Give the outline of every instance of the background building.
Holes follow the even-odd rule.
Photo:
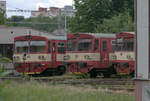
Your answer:
[[[13,47],[14,37],[24,35],[30,35],[28,34],[35,35],[48,34],[50,33],[47,33],[36,30],[30,28],[22,27],[14,27],[0,26],[0,54],[2,54],[2,56],[8,57],[12,59],[13,51]]]
[[[0,12],[5,12],[5,16],[6,14],[6,1],[0,1]]]
[[[49,9],[40,7],[38,10],[39,11],[32,11],[31,13],[31,17],[45,16],[46,17],[56,17],[59,13],[59,8],[55,7],[50,7]]]
[[[76,10],[72,8],[74,7],[72,6],[63,6],[65,7],[61,9],[62,16],[63,15],[69,17],[73,17],[75,13]]]
[[[55,17],[59,15],[63,16],[72,17],[74,16],[75,10],[74,11],[73,6],[64,6],[64,8],[52,7],[51,6],[48,10],[48,8],[43,8],[41,7],[37,10],[39,11],[32,11],[31,13],[31,17],[37,17],[41,15],[41,16],[50,17]]]

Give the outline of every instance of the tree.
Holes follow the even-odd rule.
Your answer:
[[[4,23],[6,22],[5,13],[4,12],[0,12],[0,25],[6,24]]]
[[[121,32],[126,31],[127,32],[134,31],[134,24],[132,20],[132,18],[129,14],[129,12],[125,12],[127,13],[120,13],[117,17],[116,15],[114,16],[110,19],[104,19],[103,23],[102,24],[98,24],[96,28],[95,27],[95,32],[99,33],[98,32],[108,33]]]
[[[8,22],[15,22],[11,24],[7,24],[10,26],[19,26],[28,27],[43,31],[48,32],[52,32],[57,29],[58,29],[58,17],[51,18],[42,16],[39,16],[35,18],[25,18],[21,16],[12,16],[9,20],[8,18]],[[15,23],[17,22],[22,22],[20,23]],[[65,24],[61,25],[64,26],[64,25]]]
[[[134,0],[112,0],[112,11],[113,11],[118,14],[128,11],[126,12],[129,12],[129,14],[132,18],[133,21],[134,17]]]
[[[74,32],[94,32],[94,28],[96,27],[97,23],[97,21],[102,22],[104,18],[109,18],[111,17],[111,13],[110,8],[111,7],[110,0],[93,0],[95,1],[91,0],[75,0],[75,7],[77,11],[75,14],[75,17],[72,19],[73,23],[71,23],[69,27],[71,27],[71,31]]]
[[[22,21],[24,20],[24,16],[12,16],[11,19],[11,21],[17,22]]]
[[[69,24],[68,24],[70,32],[94,32],[96,31],[98,26],[104,27],[101,25],[104,25],[104,22],[112,21],[115,17],[124,17],[119,15],[121,14],[119,13],[125,13],[127,12],[132,19],[131,18],[132,22],[131,20],[132,23],[134,19],[134,0],[74,0],[75,2],[75,9],[78,11],[75,13],[75,17],[69,20]],[[124,18],[120,18],[123,20],[120,20],[124,22],[123,19]],[[108,23],[106,26],[110,27]],[[125,18],[124,20],[126,20]],[[121,25],[120,27],[122,27]]]

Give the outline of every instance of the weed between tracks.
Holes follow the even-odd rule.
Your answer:
[[[121,94],[105,91],[100,90],[102,89],[93,89],[93,88],[88,86],[84,86],[84,85],[79,87],[71,86],[60,85],[45,83],[38,83],[33,80],[33,81],[26,82],[22,83],[12,82],[5,87],[4,88],[0,93],[0,101],[135,101],[134,96],[133,94]]]

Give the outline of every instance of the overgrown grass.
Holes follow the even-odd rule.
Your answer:
[[[135,101],[134,96],[133,94],[130,95],[110,93],[106,92],[102,92],[102,91],[90,88],[85,86],[86,87],[78,87],[59,85],[52,85],[44,83],[38,83],[34,81],[29,82],[21,83],[12,82],[5,87],[4,88],[0,93],[0,101]]]

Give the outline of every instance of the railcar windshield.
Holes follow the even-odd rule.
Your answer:
[[[123,46],[123,50],[128,51],[133,51],[134,46],[133,45],[133,41],[128,41],[130,42],[125,42]]]
[[[116,48],[117,46],[117,51],[133,51],[134,49],[134,44],[133,40],[124,40],[124,41],[120,39],[118,39],[117,41]]]
[[[30,52],[46,52],[46,41],[30,41]]]
[[[79,39],[78,42],[78,51],[90,51],[92,46],[92,39]]]
[[[67,43],[67,51],[75,51],[76,47],[77,44],[75,40],[71,41],[73,40],[68,40]]]
[[[29,45],[28,41],[16,41],[15,44],[15,52],[17,53],[21,53],[28,52]]]

